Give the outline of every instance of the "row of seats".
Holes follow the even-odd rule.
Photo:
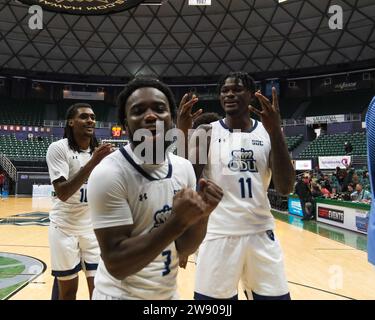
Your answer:
[[[67,109],[74,103],[79,101],[70,100],[58,102],[57,105],[49,103],[47,107],[45,101],[21,100],[2,98],[0,105],[0,124],[7,125],[37,126],[42,126],[45,119],[48,120],[55,120],[46,118],[46,108],[56,108],[55,113],[49,110],[48,114],[56,114],[58,119],[65,119]],[[109,112],[113,106],[104,102],[90,101],[90,105],[92,105],[98,121],[108,122]]]
[[[36,101],[28,100],[27,101],[19,100],[9,99],[2,97],[1,101],[0,112],[0,124],[21,125],[40,126],[43,124],[44,116],[44,104]]]
[[[299,158],[312,158],[320,156],[328,156],[345,155],[344,144],[347,141],[351,143],[353,147],[352,155],[366,155],[367,151],[365,133],[354,133],[351,134],[322,135],[318,138],[310,143],[306,149],[299,155]],[[41,139],[36,139],[18,140],[14,134],[0,136],[0,152],[11,158],[27,157],[36,158],[45,157],[49,145],[53,142],[61,138],[52,135]],[[289,151],[294,150],[303,140],[303,136],[301,135],[296,136],[286,137],[286,141]]]
[[[60,139],[60,137],[56,137],[52,135],[48,137],[44,137],[40,140],[37,139],[19,140],[16,138],[15,134],[4,136],[0,136],[0,152],[4,154],[11,159],[22,160],[20,159],[31,160],[37,158],[45,158],[48,147],[52,142]]]
[[[312,158],[320,156],[341,156],[346,154],[344,146],[345,142],[350,142],[353,148],[353,149],[350,155],[367,155],[366,136],[365,132],[358,132],[356,133],[348,134],[344,134],[322,135],[310,143],[307,147],[303,152],[299,154],[299,158]]]
[[[291,151],[295,149],[303,140],[303,135],[301,134],[297,136],[294,136],[286,137],[286,141],[288,149],[288,151]]]

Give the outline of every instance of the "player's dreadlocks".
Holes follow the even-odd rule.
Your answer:
[[[253,94],[255,93],[256,85],[255,87],[255,82],[254,80],[248,73],[240,71],[241,72],[231,72],[226,75],[219,80],[218,87],[219,95],[221,90],[221,89],[224,84],[226,79],[231,78],[238,80],[236,81],[241,80],[246,89],[247,89]]]

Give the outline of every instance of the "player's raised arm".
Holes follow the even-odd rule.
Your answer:
[[[249,107],[250,111],[258,115],[260,118],[264,127],[269,134],[271,143],[270,164],[272,171],[273,180],[276,190],[283,195],[287,195],[293,191],[295,179],[295,171],[292,164],[285,139],[281,129],[281,124],[279,106],[276,90],[273,86],[272,91],[272,104],[268,98],[262,95],[260,91],[256,92],[255,95],[258,99],[261,105],[261,111],[251,106]]]

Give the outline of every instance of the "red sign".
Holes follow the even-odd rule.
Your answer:
[[[335,209],[320,207],[318,207],[318,217],[320,218],[329,220],[341,223],[344,223],[344,211]]]

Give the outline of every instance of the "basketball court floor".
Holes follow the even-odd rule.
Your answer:
[[[365,236],[337,229],[313,222],[304,223],[298,218],[274,212],[276,219],[276,236],[281,243],[284,252],[286,271],[292,299],[298,300],[375,299],[375,268],[367,262],[366,243]],[[53,278],[50,274],[50,255],[48,241],[48,228],[45,222],[50,206],[50,201],[43,198],[38,199],[10,197],[0,201],[0,299],[7,297],[12,300],[31,300],[50,299]],[[178,289],[181,299],[192,300],[194,283],[194,257],[190,256],[186,270],[180,269],[178,280]],[[4,285],[7,281],[11,284],[12,272],[21,275],[29,276],[29,280],[23,280],[23,284],[9,288]],[[77,299],[88,299],[86,282],[81,272]],[[23,259],[28,257],[36,258],[35,263],[25,267],[21,267]],[[38,260],[40,265],[46,266],[44,272],[40,266],[36,268]],[[244,295],[240,292],[239,298],[244,300]]]

